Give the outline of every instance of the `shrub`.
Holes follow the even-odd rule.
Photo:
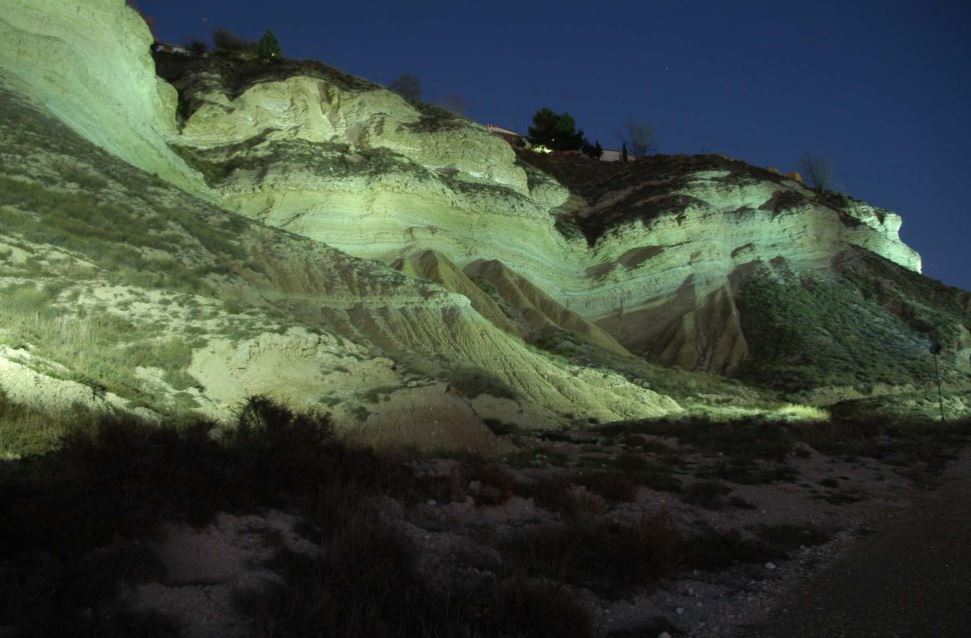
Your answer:
[[[199,40],[192,40],[186,44],[186,48],[194,55],[199,57],[203,56],[207,53],[209,48],[207,44],[203,41]]]
[[[219,28],[213,31],[213,42],[216,49],[220,51],[226,51],[244,53],[251,53],[256,51],[258,44],[254,42],[237,35],[226,29]]]
[[[474,398],[486,394],[500,398],[517,399],[518,395],[509,385],[491,373],[481,368],[472,366],[466,366],[453,369],[450,373],[448,379],[451,385],[465,396],[469,398]]]
[[[609,501],[632,502],[636,500],[638,489],[638,485],[622,474],[611,472],[592,472],[575,476],[570,479],[574,484],[582,486]]]
[[[390,82],[388,88],[410,102],[418,102],[421,98],[421,87],[419,78],[412,74],[403,74]]]
[[[584,141],[584,136],[582,130],[577,132],[574,118],[568,113],[557,114],[548,108],[541,108],[533,115],[533,121],[528,130],[529,141],[535,145],[541,145],[554,150],[573,150],[580,149]]]
[[[722,497],[731,492],[731,489],[716,481],[697,481],[689,485],[684,492],[683,497],[686,502],[704,507],[708,509],[720,509],[724,504]]]
[[[499,547],[507,564],[523,571],[526,575],[546,577],[561,582],[588,587],[607,596],[620,596],[633,587],[651,586],[674,573],[681,566],[683,555],[681,548],[683,538],[667,515],[657,515],[643,518],[635,524],[623,524],[608,520],[575,519],[567,525],[543,528],[537,531],[517,534],[505,540]]]
[[[636,472],[646,469],[648,465],[646,460],[643,456],[636,454],[622,453],[613,461],[613,465],[619,470],[626,472]]]
[[[755,539],[743,537],[737,530],[719,531],[712,529],[707,529],[688,538],[682,548],[683,558],[687,567],[710,571],[721,570],[740,562],[749,563],[758,563],[767,560],[777,560],[784,557],[785,553]]]
[[[497,636],[526,636],[521,632],[525,629],[532,638],[587,638],[593,635],[593,625],[591,615],[574,594],[561,585],[547,580],[525,578],[520,575],[501,581],[495,592],[494,623],[492,628]]]

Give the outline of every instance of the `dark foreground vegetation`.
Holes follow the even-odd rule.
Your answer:
[[[211,423],[197,423],[177,430],[120,418],[103,419],[92,431],[68,434],[57,451],[0,466],[0,625],[16,626],[24,636],[178,636],[178,625],[172,620],[113,608],[112,602],[119,585],[158,578],[159,563],[137,540],[155,533],[162,521],[183,520],[199,527],[211,522],[218,511],[248,511],[271,506],[295,509],[322,538],[327,552],[319,559],[281,551],[274,566],[282,572],[284,584],[264,591],[239,591],[240,610],[251,618],[253,636],[475,636],[522,635],[581,636],[589,633],[589,616],[560,585],[512,573],[444,595],[428,588],[413,567],[414,554],[381,515],[375,499],[386,495],[408,505],[432,492],[403,462],[345,446],[334,439],[327,419],[294,414],[263,399],[252,399],[240,415],[237,427],[215,441]]]
[[[510,465],[476,458],[453,459],[458,471],[445,476],[419,471],[423,461],[348,447],[335,439],[327,418],[302,415],[256,397],[241,411],[234,428],[218,430],[208,422],[166,428],[116,416],[65,436],[56,451],[0,464],[0,622],[22,636],[171,636],[180,633],[178,620],[124,609],[117,594],[127,584],[160,580],[165,567],[141,541],[158,533],[163,522],[182,521],[202,528],[220,512],[249,513],[272,507],[295,513],[304,521],[304,533],[324,548],[314,557],[281,548],[268,566],[282,577],[277,583],[236,592],[238,608],[254,636],[592,636],[595,618],[584,590],[607,600],[622,597],[690,569],[718,570],[740,563],[782,559],[794,549],[826,542],[826,532],[796,525],[763,525],[744,533],[700,527],[688,529],[664,511],[628,521],[582,499],[578,484],[610,502],[631,500],[631,489],[652,470],[639,454],[666,455],[676,464],[669,448],[649,438],[660,435],[686,451],[716,451],[724,460],[723,473],[683,489],[685,501],[719,498],[718,480],[745,482],[764,460],[782,464],[800,443],[841,455],[882,456],[938,469],[969,433],[969,422],[944,427],[890,426],[864,422],[803,425],[759,424],[645,423],[604,426],[580,435],[608,446],[619,442],[630,452],[616,457],[613,469],[584,472],[552,467],[546,474],[517,474]],[[420,567],[420,551],[395,524],[402,510],[472,498],[476,507],[500,505],[516,495],[553,514],[545,524],[522,526],[489,542],[500,558],[475,565],[478,576],[455,579],[429,573]]]

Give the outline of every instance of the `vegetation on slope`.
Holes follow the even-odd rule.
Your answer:
[[[265,82],[282,81],[292,77],[303,76],[318,78],[346,91],[362,92],[384,89],[381,85],[343,72],[316,60],[301,60],[281,59],[271,64],[266,63],[258,59],[231,51],[217,51],[205,57],[189,56],[155,51],[154,56],[158,75],[178,88],[180,97],[179,115],[184,119],[189,118],[198,106],[192,97],[196,83],[210,83],[214,78],[228,97],[234,99],[256,84]],[[411,100],[410,104],[419,111],[420,120],[407,126],[417,132],[430,133],[450,130],[471,124],[469,120],[438,106],[417,100]]]
[[[782,267],[771,270],[766,267],[742,282],[737,297],[743,329],[752,351],[741,377],[759,384],[794,392],[827,386],[849,386],[869,395],[874,385],[926,387],[935,382],[934,361],[928,346],[935,337],[954,352],[963,329],[967,329],[969,318],[963,307],[966,293],[936,284],[866,251],[858,250],[845,253],[840,274],[797,278]],[[943,370],[946,382],[967,382],[966,366],[947,365]]]
[[[355,259],[313,242],[260,226],[239,216],[215,209],[120,161],[88,143],[4,88],[0,93],[0,129],[6,142],[0,153],[0,295],[0,345],[31,349],[31,366],[44,359],[61,365],[39,371],[90,385],[94,393],[110,392],[160,411],[195,407],[191,395],[179,394],[197,384],[186,372],[192,350],[211,336],[249,338],[287,326],[323,327],[324,320],[308,295],[346,294],[345,285],[354,279],[375,293],[392,293],[405,284],[421,290],[423,283],[409,283],[391,270]],[[136,367],[159,368],[176,397],[174,405],[153,386],[146,386],[136,373]],[[327,275],[335,269],[347,269],[348,281]]]
[[[380,85],[346,73],[318,61],[282,59],[272,64],[230,51],[217,51],[205,57],[188,56],[162,52],[154,53],[157,74],[162,78],[178,87],[198,76],[216,77],[230,98],[236,98],[255,84],[282,80],[296,76],[306,76],[319,78],[344,90],[355,91],[369,91],[382,89]],[[191,115],[195,108],[191,103],[183,101],[179,112],[185,117]],[[189,93],[180,90],[180,96],[187,97]]]

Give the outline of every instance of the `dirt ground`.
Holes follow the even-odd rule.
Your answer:
[[[119,635],[191,637],[316,635],[324,622],[332,634],[424,635],[582,638],[889,635],[952,636],[967,619],[969,519],[963,508],[971,494],[971,453],[968,422],[951,428],[864,422],[788,423],[637,422],[552,432],[498,431],[497,456],[376,453],[338,443],[324,425],[260,402],[241,418],[237,438],[218,442],[203,429],[159,430],[155,425],[118,423],[92,438],[75,438],[61,452],[8,467],[0,506],[21,525],[2,530],[10,549],[0,563],[7,582],[0,590],[0,636],[36,627],[122,631]],[[17,614],[30,613],[30,624],[18,623]]]
[[[385,516],[412,547],[419,570],[437,587],[445,591],[455,583],[487,579],[511,561],[532,559],[508,547],[548,531],[602,523],[635,525],[647,519],[668,521],[673,533],[699,538],[732,538],[739,546],[722,545],[700,565],[679,564],[673,575],[656,582],[627,582],[623,587],[612,586],[610,570],[591,576],[571,565],[528,567],[529,575],[563,581],[591,613],[595,635],[602,637],[680,635],[699,638],[750,635],[756,625],[765,636],[781,635],[791,629],[790,618],[819,612],[798,604],[806,586],[833,592],[832,580],[845,557],[876,544],[885,530],[911,520],[922,504],[951,488],[929,491],[943,480],[917,462],[850,454],[825,454],[799,442],[781,458],[737,458],[738,450],[721,451],[717,441],[706,450],[703,441],[685,444],[672,437],[643,434],[580,431],[540,435],[519,434],[502,438],[506,454],[494,462],[456,458],[426,458],[410,462],[439,496],[406,507],[389,497],[381,506]],[[165,582],[143,584],[129,594],[139,607],[182,618],[186,636],[246,635],[230,604],[232,589],[275,577],[266,565],[274,547],[284,546],[310,554],[326,551],[293,533],[298,518],[277,511],[240,518],[223,514],[206,530],[171,526],[166,539],[155,546],[170,575]],[[798,621],[812,635],[842,635],[812,633],[814,624]],[[787,537],[772,543],[771,536],[770,531]],[[842,627],[838,611],[833,611],[833,622]]]
[[[784,593],[765,617],[740,633],[745,636],[802,638],[851,636],[858,637],[927,637],[944,638],[966,636],[971,624],[971,452],[967,450],[946,472],[941,486],[932,492],[920,491],[913,494],[908,508],[883,512],[870,523],[876,531],[866,542],[854,544],[818,574]]]

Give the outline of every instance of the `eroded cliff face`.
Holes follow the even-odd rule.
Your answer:
[[[12,178],[0,211],[10,222],[0,238],[10,249],[0,264],[6,285],[35,282],[25,265],[48,258],[50,238],[68,226],[73,258],[96,266],[97,280],[69,285],[79,298],[120,305],[135,325],[160,331],[156,317],[170,303],[184,320],[147,341],[197,335],[175,371],[147,364],[131,371],[138,394],[153,394],[222,417],[249,394],[267,393],[302,407],[329,409],[344,427],[366,439],[406,440],[408,422],[444,446],[463,438],[488,446],[485,418],[529,427],[680,413],[679,402],[651,389],[643,359],[689,370],[750,375],[753,362],[788,376],[794,370],[844,366],[839,354],[872,337],[855,329],[847,343],[832,339],[832,317],[862,312],[880,327],[886,358],[898,347],[913,352],[925,347],[924,326],[943,324],[954,365],[968,348],[967,299],[921,286],[918,256],[898,239],[899,216],[855,200],[822,196],[776,174],[720,156],[659,156],[624,165],[520,153],[478,125],[317,63],[262,64],[231,56],[157,58],[158,80],[148,54],[149,33],[123,0],[71,2],[0,0],[5,42],[0,59],[9,149],[3,154],[3,176]],[[46,199],[83,196],[105,205],[103,218],[137,230],[99,235],[91,211],[42,216]],[[193,283],[193,300],[152,296],[131,262],[161,288],[182,287],[177,272]],[[856,384],[874,371],[868,368],[832,378],[798,379],[791,384]],[[881,378],[921,379],[924,369],[886,365]],[[693,379],[690,403],[721,382]],[[783,348],[775,340],[780,328],[798,324],[810,341],[790,330]],[[44,114],[52,115],[114,158],[75,138]],[[110,299],[97,292],[110,285],[126,289]],[[192,304],[208,308],[209,318],[193,317]],[[806,349],[823,354],[813,362],[798,359]],[[142,315],[132,311],[143,297],[151,301]],[[30,357],[0,355],[24,367]],[[39,359],[57,362],[54,349]],[[154,181],[130,166],[159,175]],[[111,391],[124,400],[124,384]]]
[[[574,194],[549,176],[557,173],[556,160],[523,153],[517,158],[509,146],[474,124],[442,113],[425,112],[380,87],[347,79],[313,66],[255,70],[244,62],[215,58],[204,60],[159,61],[181,91],[186,114],[179,152],[205,173],[228,207],[260,221],[329,243],[351,253],[392,263],[406,263],[410,255],[432,251],[463,269],[481,262],[496,262],[602,333],[613,345],[666,365],[730,374],[738,372],[750,353],[735,302],[740,283],[759,265],[784,261],[788,269],[803,274],[831,272],[833,259],[851,247],[862,247],[906,268],[919,272],[920,257],[899,239],[900,216],[849,198],[835,202],[777,174],[718,156],[654,157],[624,166],[604,166],[582,158],[559,158],[573,164],[562,177]]]
[[[739,288],[759,264],[784,263],[789,270],[806,275],[831,272],[834,258],[852,247],[865,248],[911,270],[919,271],[920,257],[899,240],[900,217],[856,201],[837,209],[800,184],[735,162],[725,162],[717,158],[691,158],[689,163],[675,158],[651,157],[632,167],[644,180],[622,191],[605,193],[575,218],[589,240],[595,263],[586,269],[590,294],[574,303],[574,309],[596,321],[630,349],[659,362],[729,374],[736,372],[748,356],[747,339],[741,330],[734,300]]]
[[[527,348],[520,337],[496,327],[473,307],[468,297],[403,274],[383,264],[354,257],[322,243],[244,219],[198,197],[202,176],[185,167],[169,149],[177,105],[172,91],[159,87],[147,55],[147,30],[122,0],[86,3],[4,2],[3,27],[25,53],[0,57],[0,127],[5,141],[0,168],[0,303],[2,347],[3,389],[8,399],[56,409],[72,396],[96,410],[137,409],[148,417],[190,410],[227,419],[246,397],[263,393],[300,408],[330,412],[346,434],[366,441],[487,451],[493,439],[483,421],[491,418],[533,429],[580,421],[651,417],[682,411],[677,402],[613,372],[587,370]],[[513,180],[523,173],[508,150],[501,171],[469,159],[463,166]],[[78,24],[90,26],[90,33],[75,35]],[[110,82],[132,84],[112,93]],[[483,132],[484,145],[498,143]]]
[[[150,50],[153,39],[143,19],[122,0],[1,0],[0,5],[0,69],[8,82],[46,108],[83,137],[129,163],[190,191],[203,194],[205,190],[202,180],[167,145],[176,135],[177,92],[167,83],[156,77]]]

